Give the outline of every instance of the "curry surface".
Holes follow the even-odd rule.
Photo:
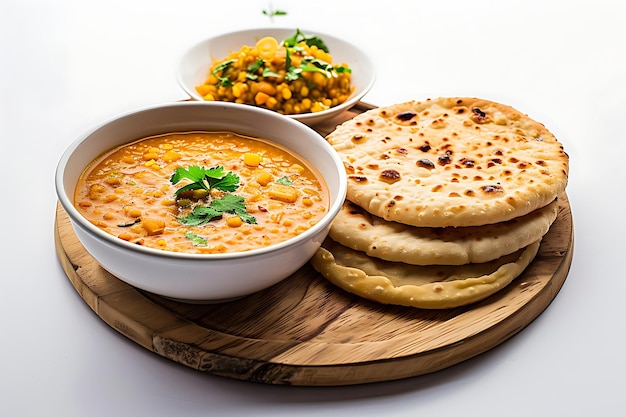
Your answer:
[[[96,160],[85,170],[77,185],[75,196],[75,207],[92,223],[108,233],[139,245],[175,252],[202,253],[226,253],[246,251],[284,241],[306,231],[318,222],[328,210],[328,192],[322,177],[307,163],[297,156],[262,139],[245,137],[229,132],[181,132],[145,138],[107,153]],[[193,181],[186,180],[174,185],[170,180],[177,168],[185,168],[191,166],[220,167],[239,176],[239,187],[230,193],[244,198],[246,212],[254,218],[255,223],[247,223],[235,214],[227,213],[200,226],[185,225],[180,221],[196,207],[209,205],[212,200],[222,198],[228,192],[212,189],[209,194],[194,192],[175,196],[176,190]]]

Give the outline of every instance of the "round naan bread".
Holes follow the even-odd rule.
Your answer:
[[[340,125],[327,136],[327,140],[341,156],[348,174],[347,199],[362,207],[368,212],[383,219],[420,227],[458,227],[477,226],[502,222],[525,215],[552,202],[566,187],[568,176],[568,157],[561,144],[544,126],[511,107],[485,100],[470,98],[439,98],[420,102],[414,101],[369,110]]]
[[[524,216],[500,223],[482,226],[435,228],[409,226],[401,223],[391,222],[370,214],[360,207],[347,200],[332,223],[329,235],[334,241],[355,250],[364,252],[369,256],[385,260],[418,265],[461,265],[471,263],[484,263],[514,252],[539,240],[547,233],[558,214],[558,204],[557,200]]]
[[[521,250],[488,263],[470,264],[459,266],[418,266],[380,260],[343,246],[327,238],[321,248],[316,252],[311,260],[313,267],[330,282],[351,293],[378,303],[389,304],[428,309],[439,309],[459,307],[480,301],[502,289],[523,272],[537,254],[540,242],[536,242]]]

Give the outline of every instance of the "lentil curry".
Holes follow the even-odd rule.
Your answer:
[[[245,137],[231,132],[181,132],[148,137],[115,149],[95,160],[84,172],[78,182],[75,194],[75,205],[88,220],[103,230],[124,240],[148,247],[176,252],[199,253],[228,253],[246,251],[284,241],[305,231],[318,222],[328,210],[328,191],[322,177],[303,160],[284,149],[258,138]]]

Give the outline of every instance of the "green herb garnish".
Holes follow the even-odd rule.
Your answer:
[[[306,36],[299,28],[294,35],[284,40],[284,44],[288,47],[295,47],[299,43],[303,41],[309,46],[316,46],[320,49],[328,53],[329,51],[328,47],[325,44],[322,39],[314,35],[310,36]]]
[[[187,168],[177,168],[170,180],[171,184],[176,184],[183,179],[188,179],[193,182],[179,189],[175,193],[176,196],[185,191],[202,189],[208,192],[214,188],[223,191],[233,192],[239,187],[239,177],[235,174],[231,172],[226,172],[222,166],[207,169],[207,168],[196,166],[190,166]]]
[[[219,80],[219,85],[228,86],[232,86],[233,82],[222,74],[223,75],[219,75],[219,73],[225,70],[236,61],[235,59],[231,59],[223,62],[219,65],[214,68],[211,73],[214,76]]]
[[[316,46],[325,52],[329,52],[328,48],[319,36],[307,36],[298,28],[294,35],[286,39],[282,42],[285,47],[285,65],[286,69],[284,77],[286,81],[294,81],[301,77],[303,72],[317,72],[322,74],[328,78],[334,77],[339,73],[351,73],[351,69],[345,66],[338,66],[334,67],[329,63],[309,56],[305,57],[299,66],[292,65],[291,55],[302,51],[302,47],[297,44],[303,41],[310,46]],[[247,67],[246,72],[246,77],[251,80],[257,80],[259,76],[258,71],[262,68],[262,77],[281,77],[281,75],[264,66],[264,59],[257,59],[254,63]],[[231,60],[223,63],[214,69],[211,73],[220,81],[220,85],[228,85],[232,86],[234,84],[226,77],[220,77],[219,72],[225,69],[235,61]]]
[[[256,73],[263,65],[264,64],[264,60],[259,58],[254,63],[249,66],[248,67],[246,71],[246,77],[251,80],[255,80],[259,77]]]
[[[274,10],[270,8],[269,10],[262,10],[262,13],[267,16],[271,18],[275,16],[280,16],[287,15],[287,13],[286,11],[278,10]]]
[[[264,68],[263,73],[263,77],[280,77],[280,74],[277,73],[272,71],[268,68]]]
[[[293,181],[288,177],[287,176],[283,176],[276,180],[277,183],[284,185],[289,186],[293,185]]]
[[[243,197],[238,196],[231,194],[225,194],[223,197],[212,200],[209,206],[197,206],[187,215],[183,217],[179,217],[178,220],[181,224],[189,226],[199,226],[207,223],[214,219],[222,217],[224,213],[236,214],[245,222],[249,224],[256,224],[256,219],[251,215],[247,213]]]
[[[214,198],[208,206],[196,206],[188,215],[176,219],[182,224],[190,226],[197,226],[205,224],[216,218],[221,218],[225,212],[238,215],[245,222],[251,224],[256,224],[256,219],[246,211],[245,202],[244,198],[230,193],[236,190],[239,186],[239,176],[230,171],[228,172],[221,166],[210,168],[206,168],[198,166],[190,166],[186,168],[178,167],[170,179],[171,184],[176,184],[182,180],[187,179],[193,181],[175,191],[175,195],[178,196],[185,191],[204,190],[209,196],[212,189],[220,190],[228,193],[219,198]]]
[[[207,243],[208,244],[206,239],[194,233],[189,231],[185,235],[186,238],[190,240],[194,246],[207,246]]]
[[[136,219],[126,223],[119,224],[116,226],[121,227],[129,227],[134,225],[140,222],[142,220],[139,218]]]

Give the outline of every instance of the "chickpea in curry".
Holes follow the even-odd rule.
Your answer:
[[[231,132],[181,132],[148,137],[115,149],[95,160],[80,177],[75,194],[75,206],[89,221],[109,234],[138,245],[174,252],[215,254],[247,251],[287,240],[307,230],[317,223],[328,210],[328,189],[318,172],[300,157],[283,148],[262,139],[242,136]]]

